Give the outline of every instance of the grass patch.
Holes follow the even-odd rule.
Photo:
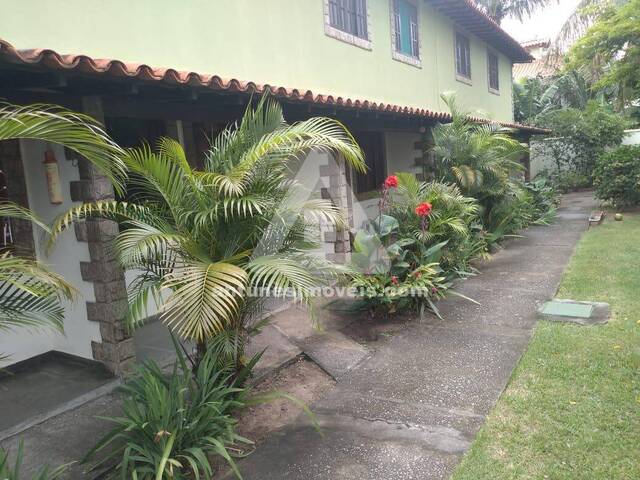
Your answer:
[[[598,227],[593,228],[583,236],[564,276],[557,298],[609,302],[612,309],[612,318],[606,326],[584,327],[539,321],[529,347],[513,374],[509,384],[454,475],[453,480],[504,479],[577,479],[602,480],[640,479],[640,214],[626,214],[623,223],[610,220]]]

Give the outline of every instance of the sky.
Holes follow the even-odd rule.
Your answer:
[[[570,15],[578,4],[580,0],[561,0],[557,3],[553,0],[551,0],[550,5],[537,11],[532,17],[526,19],[521,23],[516,19],[508,18],[504,20],[501,25],[506,31],[519,41],[526,41],[536,39],[554,38],[557,33],[564,22]]]

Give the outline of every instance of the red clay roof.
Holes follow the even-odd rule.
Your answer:
[[[450,18],[457,24],[463,27],[509,57],[516,63],[522,63],[530,61],[534,59],[524,47],[504,30],[478,6],[474,0],[424,0],[429,4],[442,13]]]
[[[361,110],[379,113],[419,117],[442,122],[452,121],[450,113],[383,103],[314,93],[310,90],[290,88],[234,79],[224,79],[216,75],[179,71],[169,68],[155,68],[145,64],[127,63],[113,59],[97,59],[84,55],[64,55],[48,49],[39,49],[17,50],[9,43],[0,39],[0,62],[33,67],[44,67],[49,69],[110,77],[122,77],[146,81],[205,88],[225,92],[268,94],[294,102],[309,103],[340,108]],[[545,129],[519,124],[500,122],[500,125],[533,133],[547,133]],[[473,118],[476,122],[489,123],[487,119]]]
[[[534,40],[529,40],[521,43],[523,47],[524,48],[528,51],[533,48],[539,48],[537,47],[548,48],[550,45],[550,39],[532,39]]]
[[[538,78],[536,77],[545,78],[555,75],[559,72],[560,68],[559,66],[555,66],[547,61],[546,59],[538,59],[530,63],[514,64],[513,67],[513,73],[512,71],[513,78],[517,80],[525,78]]]

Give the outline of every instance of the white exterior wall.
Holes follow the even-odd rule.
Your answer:
[[[555,171],[558,167],[553,157],[549,153],[544,151],[544,142],[553,141],[556,139],[545,139],[541,140],[531,139],[530,144],[530,177],[532,180],[542,171],[546,169],[550,171]]]
[[[400,172],[417,173],[421,173],[421,167],[416,165],[416,159],[422,156],[422,151],[415,148],[416,142],[421,142],[421,135],[418,133],[404,132],[385,132],[385,155],[387,166],[386,170],[388,175],[392,175]],[[378,205],[379,203],[379,198],[372,198],[364,200],[358,200],[353,193],[353,217],[354,221],[353,225],[356,230],[362,228],[370,221],[375,219],[379,213]]]
[[[419,133],[391,132],[386,132],[385,137],[387,172],[390,175],[400,172],[417,173],[421,173],[421,168],[416,165],[416,159],[422,156],[421,150],[415,150],[415,143],[421,141],[421,136]]]
[[[632,129],[634,130],[629,130],[625,131],[625,136],[623,139],[622,144],[625,145],[640,145],[640,129]]]
[[[0,351],[10,356],[8,364],[17,362],[51,350],[56,350],[91,359],[91,340],[100,341],[99,324],[87,320],[85,301],[95,301],[92,284],[82,280],[80,270],[80,261],[89,261],[88,245],[77,241],[72,228],[62,235],[53,250],[46,255],[43,243],[43,232],[34,226],[34,233],[37,258],[62,276],[79,291],[76,301],[65,305],[64,335],[49,329],[35,330],[17,329],[13,332],[3,333],[0,339]],[[48,224],[52,222],[54,218],[74,205],[70,197],[69,182],[79,179],[78,169],[71,161],[67,161],[62,147],[35,141],[21,141],[21,149],[30,208]],[[61,185],[64,201],[61,205],[52,205],[49,201],[44,166],[44,151],[50,147],[55,153],[59,168]]]

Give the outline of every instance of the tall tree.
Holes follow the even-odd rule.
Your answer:
[[[617,89],[618,96],[617,101],[620,110],[630,103],[634,103],[640,95],[640,0],[630,0],[621,6],[611,5],[606,8],[592,26],[588,29],[583,37],[574,44],[569,53],[568,67],[587,69],[595,81],[595,87],[613,87]]]

